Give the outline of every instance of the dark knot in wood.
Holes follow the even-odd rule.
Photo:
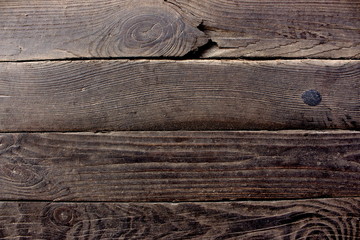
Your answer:
[[[1,166],[0,167],[0,173],[3,177],[5,179],[10,183],[17,186],[18,187],[30,187],[35,185],[43,180],[42,178],[33,167],[24,164],[18,163],[9,163]]]
[[[336,218],[329,218],[326,213],[317,213],[311,214],[305,213],[302,215],[306,216],[307,214],[307,218],[301,219],[301,214],[293,216],[293,220],[298,219],[297,223],[306,222],[302,226],[297,229],[293,239],[315,240],[322,239],[334,239],[338,236],[357,236],[359,231],[356,227],[354,228],[352,221],[347,218],[341,217],[341,212],[335,212],[340,216]]]
[[[5,134],[1,134],[3,135],[0,135],[0,154],[2,154],[8,151],[11,151],[11,149],[16,148],[16,141],[14,136],[10,136]]]
[[[56,224],[68,226],[73,224],[74,222],[74,210],[68,207],[66,207],[62,206],[55,209],[54,208],[53,214],[53,218]]]
[[[314,90],[308,90],[302,94],[302,98],[305,104],[309,105],[310,106],[315,106],[319,105],[322,100],[321,94],[318,91]]]
[[[319,223],[312,223],[314,224],[309,224],[305,225],[306,227],[301,228],[297,233],[294,239],[314,240],[327,239],[333,239],[333,237],[338,235],[337,231],[336,229],[332,229],[331,226],[329,226]]]

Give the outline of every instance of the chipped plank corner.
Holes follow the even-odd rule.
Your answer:
[[[360,1],[259,0],[86,0],[73,1],[65,0],[0,0],[0,239],[222,239],[269,240],[360,239]]]

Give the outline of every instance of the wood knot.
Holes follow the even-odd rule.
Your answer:
[[[55,209],[54,208],[53,214],[53,218],[56,224],[61,225],[68,226],[73,225],[75,218],[75,214],[74,210],[68,207],[66,207],[62,206]]]
[[[31,166],[19,163],[9,163],[1,166],[0,167],[0,172],[6,180],[16,185],[17,185],[18,188],[20,183],[22,187],[27,187],[32,186],[42,181],[42,177],[38,174],[36,170],[31,167]]]
[[[358,235],[358,229],[353,228],[353,222],[347,218],[340,217],[336,218],[331,218],[326,214],[315,213],[313,214],[306,214],[302,215],[307,217],[302,219],[300,213],[295,216],[298,222],[302,222],[301,226],[297,225],[293,227],[298,226],[292,230],[296,230],[294,234],[292,239],[317,240],[322,239],[334,239],[334,236],[347,236],[350,234]],[[342,212],[337,212],[335,208],[328,212],[341,216]],[[351,211],[353,210],[347,209]]]
[[[309,240],[316,240],[327,239],[331,239],[329,233],[327,233],[324,231],[314,230],[308,234],[304,239]]]
[[[321,94],[318,91],[314,90],[308,90],[302,94],[302,98],[305,104],[309,105],[310,106],[315,106],[319,105],[322,100]]]
[[[180,14],[171,8],[156,6],[143,6],[124,9],[118,15],[119,20],[117,24],[112,24],[106,31],[106,37],[97,40],[97,55],[100,54],[119,56],[182,56],[192,50],[194,50],[200,46],[206,44],[207,40],[204,33],[195,27],[190,25],[183,20]]]
[[[315,229],[308,226],[309,228],[309,230],[305,229],[301,229],[297,234],[295,238],[296,239],[313,240],[332,239],[332,237],[330,237],[335,235],[334,232],[335,229],[330,228],[332,227],[327,227],[323,229]]]
[[[3,134],[5,135],[0,135],[0,153],[5,153],[3,152],[9,151],[14,148],[18,146],[16,146],[16,141],[13,135],[7,134]]]

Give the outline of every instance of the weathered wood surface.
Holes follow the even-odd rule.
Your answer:
[[[68,201],[194,201],[250,199],[279,199],[321,197],[337,197],[358,196],[360,192],[360,133],[349,131],[316,132],[312,131],[244,132],[202,132],[176,131],[174,132],[124,132],[102,133],[41,133],[5,134],[1,135],[0,176],[0,200],[45,200]]]
[[[221,1],[211,0],[112,0],[103,1],[91,0],[72,1],[68,0],[25,0],[9,1],[1,0],[0,5],[0,60],[20,60],[107,57],[137,57],[182,56],[193,53],[198,47],[202,47],[195,57],[293,57],[336,58],[358,58],[360,54],[360,0],[315,1],[311,0],[261,0],[225,0]]]
[[[314,0],[224,0],[164,0],[180,8],[183,12],[202,20],[201,28],[210,38],[215,45],[202,49],[201,57],[288,57],[295,58],[299,57],[316,58],[360,58],[360,0],[336,0],[332,1]]]
[[[297,60],[251,61],[187,60],[183,61],[161,60],[129,60],[99,61],[88,61],[0,63],[0,131],[70,131],[123,130],[160,130],[263,129],[339,129],[359,129],[360,113],[360,60]]]
[[[64,239],[162,239],[170,240],[195,239],[213,239],[272,240],[339,239],[353,240],[360,239],[360,200],[356,198],[350,199],[325,199],[313,200],[254,202],[207,203],[70,203],[24,202],[0,202],[0,239],[49,239],[53,240]]]

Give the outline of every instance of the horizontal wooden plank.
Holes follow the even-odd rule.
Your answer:
[[[301,60],[251,61],[189,60],[181,61],[159,60],[129,60],[99,61],[87,61],[0,63],[0,132],[25,131],[71,131],[124,130],[215,130],[268,129],[360,129],[360,60]]]
[[[106,0],[59,1],[55,0],[19,0],[15,1],[0,1],[0,60],[57,59],[87,57],[136,57],[183,56],[190,53],[189,57],[293,57],[336,58],[360,58],[360,0],[350,0],[317,1],[309,0],[235,0],[224,0],[220,1],[210,0]],[[199,47],[203,47],[196,55],[190,54]]]
[[[266,202],[182,203],[66,203],[32,202],[0,202],[0,239],[164,239],[168,240],[183,239],[211,239],[218,240],[222,239],[271,240],[330,239],[342,239],[353,240],[360,239],[360,199],[351,198],[347,199],[330,199]]]
[[[344,0],[325,1],[315,0],[224,0],[220,1],[214,0],[165,0],[179,8],[183,12],[191,16],[195,16],[203,21],[201,27],[213,43],[203,49],[199,57],[286,57],[295,58],[299,57],[314,58],[360,58],[360,0]]]
[[[313,131],[245,132],[202,132],[176,131],[174,132],[123,132],[101,133],[20,133],[1,135],[0,169],[0,200],[45,200],[68,201],[197,201],[253,199],[280,199],[322,197],[347,197],[360,195],[360,132],[344,131],[317,132]]]

